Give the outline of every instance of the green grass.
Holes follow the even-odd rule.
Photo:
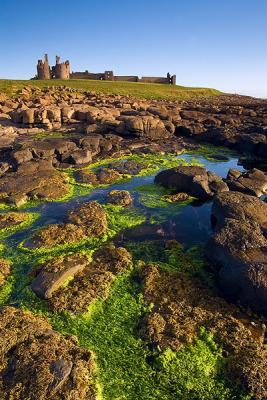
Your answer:
[[[13,96],[26,85],[37,86],[41,88],[48,86],[59,86],[64,85],[73,88],[98,92],[108,94],[116,94],[120,95],[131,96],[142,99],[164,99],[175,100],[186,99],[194,97],[207,97],[221,94],[221,92],[215,89],[209,88],[204,88],[177,86],[158,84],[123,82],[96,81],[92,80],[45,80],[41,81],[35,80],[31,81],[27,80],[0,80],[0,92],[6,93],[9,96]]]

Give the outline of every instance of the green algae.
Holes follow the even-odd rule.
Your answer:
[[[19,231],[20,230],[25,229],[32,225],[39,217],[40,216],[39,213],[35,212],[24,213],[25,217],[26,215],[26,219],[20,223],[16,225],[9,227],[5,227],[7,228],[0,229],[0,239],[3,239]]]
[[[188,150],[184,151],[188,154],[194,155],[196,157],[201,156],[205,158],[207,160],[213,162],[217,162],[219,163],[223,161],[223,159],[219,159],[215,157],[218,156],[222,156],[226,158],[233,157],[237,156],[237,153],[233,150],[222,147],[209,144],[210,145],[200,146],[196,149],[187,151]]]
[[[17,246],[9,238],[0,249],[1,255],[11,261],[13,265],[12,274],[0,289],[0,304],[15,304],[49,319],[55,329],[62,333],[76,335],[80,345],[95,352],[97,364],[97,373],[95,377],[95,384],[98,394],[98,400],[138,400],[214,400],[249,400],[251,396],[245,396],[239,388],[233,387],[224,377],[224,367],[227,360],[223,357],[221,348],[217,345],[214,339],[208,332],[201,330],[195,342],[177,352],[168,349],[163,351],[151,347],[148,343],[141,339],[139,334],[140,322],[145,314],[150,312],[149,306],[145,305],[142,295],[142,289],[138,277],[138,269],[149,263],[155,263],[165,270],[174,273],[182,271],[193,276],[197,275],[209,283],[211,277],[201,248],[197,247],[186,249],[180,244],[168,249],[156,242],[128,243],[124,246],[133,254],[134,262],[132,270],[117,277],[113,283],[107,300],[100,299],[90,306],[88,312],[81,315],[73,315],[69,313],[51,313],[43,300],[39,299],[29,288],[32,278],[28,273],[31,269],[56,256],[82,252],[90,258],[95,250],[124,230],[141,224],[147,220],[147,212],[142,207],[151,208],[150,222],[164,220],[192,200],[171,204],[161,198],[167,190],[153,184],[139,186],[136,190],[141,208],[105,205],[108,221],[108,230],[106,235],[99,239],[88,239],[79,242],[46,249],[28,249],[23,246],[24,240]],[[94,189],[76,184],[70,172],[70,182],[73,187],[72,197],[88,194]],[[160,160],[165,156],[157,155],[158,165],[141,173],[150,175],[164,167]],[[173,154],[168,161],[168,167],[177,166],[177,157]],[[147,159],[153,160],[154,155],[148,155]]]
[[[232,396],[237,393],[222,376],[222,371],[224,363],[221,352],[210,335],[202,335],[191,345],[178,352],[151,350],[147,343],[139,337],[139,322],[143,315],[150,310],[144,304],[139,285],[135,278],[134,272],[118,277],[113,285],[107,300],[100,300],[91,306],[88,313],[78,316],[74,316],[67,313],[60,315],[54,315],[51,320],[54,327],[62,333],[77,335],[80,345],[95,351],[98,369],[95,383],[98,390],[98,399],[112,400],[117,399],[164,399],[168,400],[179,399],[234,399],[246,399],[241,395],[236,397]]]

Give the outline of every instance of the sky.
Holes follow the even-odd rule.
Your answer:
[[[213,87],[228,92],[247,94],[267,98],[267,0],[101,0],[47,0],[43,1],[25,0],[0,0],[0,79],[29,79],[35,75],[37,59],[42,58],[44,53],[48,53],[50,65],[54,64],[56,54],[60,55],[62,60],[70,59],[71,71],[80,71],[101,72],[105,70],[113,70],[116,75],[165,76],[167,72],[177,75],[177,84],[188,86]]]

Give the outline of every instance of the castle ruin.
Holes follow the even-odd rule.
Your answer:
[[[44,79],[83,79],[94,80],[117,81],[137,82],[150,83],[156,83],[163,84],[176,85],[176,75],[170,75],[170,73],[167,73],[166,77],[143,77],[139,78],[138,76],[118,76],[114,75],[113,71],[107,71],[99,73],[92,73],[87,70],[80,72],[70,72],[70,64],[68,60],[60,64],[60,57],[56,55],[56,65],[50,68],[48,61],[48,56],[46,53],[43,60],[38,60],[37,67],[37,79],[41,80]]]
[[[38,60],[37,67],[37,78],[38,80],[49,79],[58,79],[63,80],[70,79],[70,64],[68,60],[62,63],[60,63],[60,57],[56,55],[56,64],[50,68],[48,60],[48,55],[46,54],[45,53],[44,60]]]

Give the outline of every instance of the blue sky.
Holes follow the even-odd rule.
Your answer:
[[[27,79],[35,75],[36,60],[42,57],[45,52],[49,53],[50,64],[54,63],[54,58],[57,53],[64,59],[69,59],[73,71],[89,69],[92,73],[111,69],[117,74],[156,75],[165,75],[168,71],[177,75],[177,83],[181,85],[214,87],[223,90],[267,97],[267,0],[146,0],[101,0],[47,0],[43,1],[25,0],[0,0],[0,78]]]

